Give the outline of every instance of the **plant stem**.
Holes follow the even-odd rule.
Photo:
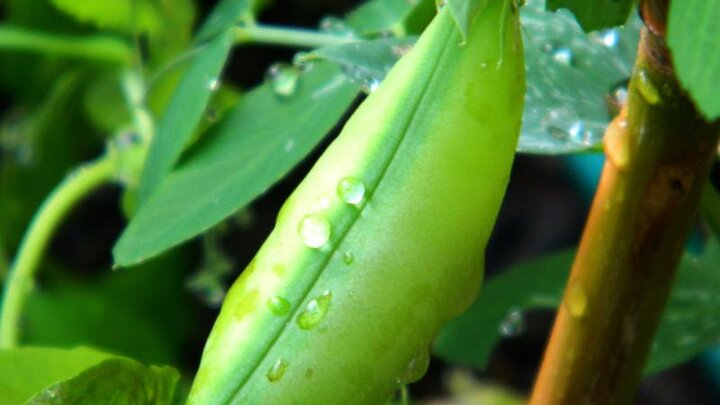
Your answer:
[[[254,43],[276,45],[291,47],[298,47],[313,48],[333,46],[345,44],[357,41],[357,39],[351,36],[344,36],[327,34],[311,30],[264,25],[257,25],[250,24],[241,26],[235,28],[237,43]]]
[[[12,348],[17,345],[19,339],[20,317],[28,296],[32,288],[35,273],[43,253],[54,231],[64,218],[77,203],[99,186],[109,181],[115,173],[116,163],[108,154],[103,157],[75,170],[61,183],[53,190],[40,207],[33,219],[22,241],[6,282],[0,317],[0,349]]]
[[[129,64],[132,59],[132,51],[125,42],[114,37],[106,36],[71,36],[40,32],[12,26],[2,25],[0,29],[0,50],[29,51],[83,58],[93,60],[117,63],[125,65]]]
[[[626,404],[631,403],[673,282],[678,262],[695,219],[702,190],[715,157],[720,125],[706,122],[676,80],[664,40],[664,15],[657,16],[657,11],[666,12],[667,0],[659,0],[654,4],[642,3],[647,28],[643,30],[636,64],[630,84],[628,106],[606,131],[605,150],[607,160],[543,361],[531,399],[531,404]]]

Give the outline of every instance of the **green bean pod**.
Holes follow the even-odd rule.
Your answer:
[[[400,385],[417,380],[426,372],[430,341],[446,321],[462,312],[475,297],[482,280],[484,253],[508,180],[519,132],[524,90],[524,64],[517,12],[509,0],[491,0],[471,26],[464,42],[447,8],[441,10],[410,52],[397,63],[380,86],[361,105],[282,208],[274,230],[228,294],[208,341],[188,402],[194,404],[380,404]]]

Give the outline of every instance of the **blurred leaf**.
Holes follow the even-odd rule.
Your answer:
[[[448,323],[439,335],[434,345],[434,353],[445,360],[484,368],[494,344],[504,335],[510,337],[522,331],[522,311],[535,308],[553,308],[559,304],[573,258],[574,252],[563,252],[518,266],[489,280],[484,286],[480,296],[464,314]],[[717,239],[711,239],[700,257],[686,254],[681,263],[677,278],[661,322],[645,372],[654,373],[688,360],[708,347],[717,343],[720,338],[720,279],[716,264],[720,263],[720,244]]]
[[[448,7],[451,14],[452,15],[464,41],[467,36],[468,29],[475,18],[479,15],[489,2],[489,0],[444,0],[446,4],[445,7]]]
[[[176,251],[131,271],[106,273],[97,279],[85,279],[51,278],[40,288],[34,290],[28,302],[25,318],[24,341],[34,345],[70,347],[80,344],[96,347],[137,359],[147,364],[180,364],[183,350],[196,326],[196,314],[192,298],[185,288],[186,276],[193,260],[181,251]]]
[[[204,113],[211,95],[220,85],[220,74],[232,44],[232,37],[230,32],[216,37],[201,50],[194,55],[191,64],[174,91],[167,107],[159,121],[155,135],[152,141],[139,188],[139,196],[141,205],[153,192],[177,161]]]
[[[283,81],[294,80],[292,95],[287,93],[287,83],[283,83],[283,94],[278,94],[275,82],[266,83],[243,96],[240,101],[208,135],[206,143],[198,145],[197,150],[166,179],[133,219],[114,248],[114,257],[117,265],[131,265],[157,254],[202,232],[252,201],[288,172],[309,153],[341,118],[357,94],[357,88],[345,80],[340,70],[327,64],[317,63],[307,72],[297,77],[284,77]]]
[[[419,0],[415,1],[401,0],[370,0],[360,5],[346,16],[346,22],[361,36],[391,32],[399,36],[407,34],[419,34],[429,22],[435,14],[435,0]]]
[[[560,8],[567,8],[571,10],[577,20],[586,32],[588,32],[610,27],[618,26],[625,23],[634,4],[634,0],[547,0],[547,8],[550,10],[557,10]]]
[[[252,17],[253,0],[221,0],[214,8],[204,22],[196,37],[197,42],[202,42],[222,33],[236,24]]]
[[[149,38],[149,57],[148,64],[152,67],[160,67],[167,63],[182,52],[186,51],[190,43],[192,32],[193,24],[195,20],[195,4],[193,0],[153,0],[157,9],[162,18],[162,29],[157,32]]]
[[[50,0],[55,7],[82,22],[91,24],[104,29],[112,29],[127,33],[140,32],[155,32],[161,27],[161,16],[151,0],[118,0],[108,1],[86,0]]]
[[[23,404],[36,393],[57,382],[73,377],[87,368],[97,364],[112,356],[89,348],[77,348],[69,350],[50,348],[23,347],[9,350],[0,350],[0,397],[3,403],[8,405]]]
[[[720,93],[718,93],[718,83],[720,83],[720,34],[720,0],[686,0],[672,2],[669,13],[668,42],[672,51],[673,63],[680,81],[684,87],[688,90],[700,109],[710,121],[720,117]]]
[[[75,404],[86,403],[90,404],[165,405],[172,405],[179,376],[178,372],[169,367],[147,367],[133,360],[122,358],[111,358],[103,361],[72,378],[53,385],[40,392],[26,403],[34,405],[47,404]]]
[[[631,74],[641,23],[638,18],[634,18],[624,27],[585,35],[567,10],[561,10],[555,13],[543,11],[542,0],[528,0],[527,5],[520,10],[525,38],[525,50],[527,91],[523,119],[522,134],[518,148],[519,152],[551,154],[579,152],[599,146],[606,126],[614,112],[624,103],[625,81]]]
[[[82,100],[83,106],[86,112],[88,118],[96,127],[99,131],[108,132],[108,133],[116,131],[122,126],[130,122],[131,118],[121,87],[120,79],[116,73],[100,75],[89,83]]]

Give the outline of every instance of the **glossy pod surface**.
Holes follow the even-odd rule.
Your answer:
[[[189,401],[194,404],[383,404],[399,385],[419,379],[426,370],[430,341],[445,322],[466,308],[476,294],[482,279],[484,250],[506,188],[518,135],[524,90],[522,47],[516,13],[508,0],[492,0],[471,26],[465,45],[447,9],[441,10],[411,51],[398,62],[381,85],[363,103],[282,208],[275,229],[229,293],[207,343]]]

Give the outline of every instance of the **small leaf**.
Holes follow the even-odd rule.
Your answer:
[[[27,403],[31,405],[50,404],[77,404],[82,403],[105,404],[137,404],[168,405],[172,404],[180,374],[175,370],[169,367],[144,366],[136,361],[124,358],[113,358],[105,360],[70,379],[55,384],[47,388],[30,399]]]
[[[720,83],[720,34],[720,0],[684,0],[686,1],[672,1],[669,13],[668,40],[672,52],[674,65],[681,83],[688,90],[700,109],[709,120],[720,118],[720,93],[718,93],[718,83]]]
[[[469,27],[480,12],[487,6],[489,0],[440,0],[446,2],[445,7],[448,7],[450,12],[454,19],[464,41],[467,36],[467,34]]]
[[[0,350],[0,397],[5,404],[22,404],[36,393],[54,383],[73,377],[87,368],[97,364],[106,359],[111,357],[111,355],[87,348],[79,348],[68,350],[50,348],[24,347],[7,350]]]
[[[222,33],[249,16],[252,10],[253,0],[222,0],[216,5],[203,24],[196,37],[196,42],[201,42],[206,41],[221,33]]]
[[[158,190],[141,209],[126,229],[114,249],[115,262],[119,265],[130,265],[157,254],[202,232],[249,203],[282,177],[310,152],[340,119],[357,94],[357,88],[348,82],[338,68],[317,62],[309,71],[299,77],[293,95],[276,94],[273,83],[266,83],[243,96],[240,101],[206,137],[206,143],[198,145],[197,150],[175,171],[169,175]]]
[[[484,368],[492,348],[502,335],[511,331],[504,322],[515,322],[521,319],[522,311],[535,308],[554,308],[559,304],[573,258],[574,252],[563,252],[521,265],[490,280],[484,286],[480,296],[464,314],[448,323],[438,336],[434,346],[434,352],[443,359]],[[656,337],[645,372],[654,373],[686,361],[717,342],[720,338],[720,296],[716,293],[720,288],[720,275],[717,271],[717,264],[720,260],[720,244],[716,238],[708,242],[702,255],[698,257],[687,253],[683,259]]]
[[[226,33],[215,38],[196,54],[173,94],[165,111],[159,121],[156,132],[151,144],[139,187],[139,197],[141,205],[146,200],[165,176],[172,168],[190,139],[193,132],[202,118],[212,93],[219,87],[220,74],[232,44],[232,36],[230,32]]]
[[[547,8],[554,11],[560,8],[566,8],[570,10],[585,31],[588,32],[610,27],[618,26],[625,23],[633,6],[633,0],[547,0]]]

